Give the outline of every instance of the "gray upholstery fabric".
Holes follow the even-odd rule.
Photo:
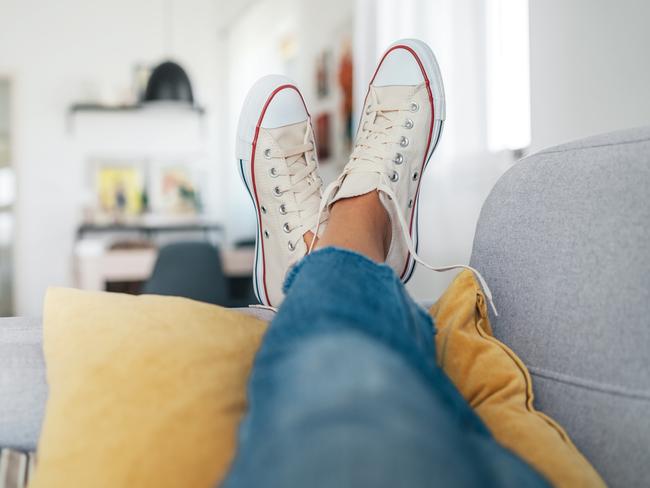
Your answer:
[[[45,375],[44,359],[42,349],[42,336],[41,323],[39,319],[5,318],[0,320],[0,447],[10,447],[25,450],[33,450],[36,446],[43,418],[48,390]]]
[[[611,486],[646,486],[650,481],[650,128],[641,128],[587,139],[542,151],[519,162],[499,180],[483,207],[474,242],[472,264],[482,272],[492,290],[500,316],[492,319],[495,335],[517,352],[533,374],[537,407],[554,417],[567,429],[573,440]]]
[[[41,320],[33,318],[0,318],[0,448],[13,448],[27,451],[36,449],[43,419],[48,391],[45,374],[46,370],[42,348],[42,333]],[[255,316],[263,320],[269,320],[274,316],[272,311],[260,308],[241,308],[237,311]]]

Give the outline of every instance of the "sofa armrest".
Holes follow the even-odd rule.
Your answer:
[[[507,344],[522,358],[533,376],[537,407],[560,422],[610,486],[642,486],[650,477],[650,355],[650,251],[650,127],[597,136],[548,149],[520,161],[499,180],[484,205],[478,223],[471,263],[484,275],[492,291],[500,316],[491,318],[495,337]]]
[[[16,318],[0,318],[0,446],[26,450],[35,449],[42,424],[48,390],[45,375],[45,366],[42,348],[42,331],[40,319]]]

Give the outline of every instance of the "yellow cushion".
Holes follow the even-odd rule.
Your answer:
[[[30,488],[143,486],[168,487],[210,487],[223,478],[234,453],[237,425],[245,409],[246,384],[252,361],[266,327],[265,322],[225,309],[180,298],[96,293],[65,289],[51,289],[46,298],[44,318],[44,345],[50,391],[39,447],[39,463]],[[557,486],[604,486],[600,478],[554,421],[534,410],[530,376],[515,354],[492,337],[483,296],[471,273],[461,273],[433,309],[439,331],[435,340],[441,365],[500,442],[529,462]]]
[[[488,427],[498,442],[517,454],[544,475],[556,487],[593,487],[606,486],[599,475],[573,444],[565,431],[552,419],[533,408],[532,380],[526,367],[513,351],[494,337],[489,322],[484,295],[471,272],[463,271],[454,281],[430,311],[434,317],[438,331],[436,338],[437,361],[468,402]]]
[[[224,475],[234,452],[237,426],[245,407],[245,387],[252,361],[266,327],[264,322],[226,309],[181,298],[97,293],[52,288],[47,294],[44,313],[44,346],[50,392],[39,447],[36,473],[30,487],[210,487]]]

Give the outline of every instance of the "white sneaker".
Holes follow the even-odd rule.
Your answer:
[[[383,55],[370,83],[350,160],[339,177],[325,191],[321,206],[323,213],[338,200],[377,191],[391,221],[392,236],[385,263],[392,268],[404,283],[412,276],[416,261],[432,269],[439,271],[468,266],[454,266],[435,268],[422,261],[417,254],[418,238],[418,213],[419,193],[422,176],[440,138],[445,117],[445,101],[442,77],[434,54],[424,42],[411,38],[393,43]],[[480,280],[491,303],[491,294],[480,274],[472,269]]]
[[[283,299],[282,286],[287,270],[308,252],[302,236],[308,231],[316,232],[322,186],[318,171],[316,150],[310,117],[301,94],[295,85],[290,79],[277,75],[269,75],[258,80],[249,91],[240,115],[237,134],[237,161],[242,178],[252,199],[257,216],[258,229],[256,243],[255,266],[253,281],[256,296],[263,305],[277,308]],[[324,226],[320,225],[318,230],[321,234]]]

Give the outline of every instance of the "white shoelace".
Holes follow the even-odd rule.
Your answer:
[[[286,170],[273,167],[269,170],[271,177],[288,176],[289,182],[285,185],[278,184],[273,190],[276,197],[289,192],[294,195],[294,201],[280,203],[280,214],[286,216],[289,234],[296,230],[301,230],[290,243],[294,248],[307,231],[312,231],[316,234],[320,221],[319,205],[322,181],[317,172],[317,163],[315,158],[308,158],[307,153],[315,150],[311,140],[311,129],[308,129],[305,135],[305,142],[300,145],[281,150],[275,149],[267,150],[270,158],[281,158],[286,160]]]
[[[466,269],[472,272],[480,283],[494,313],[498,317],[497,309],[494,304],[491,291],[482,275],[474,268],[468,265],[459,264],[444,266],[433,266],[422,259],[417,253],[410,235],[410,230],[401,210],[398,205],[396,196],[391,188],[390,183],[395,173],[392,160],[386,160],[386,145],[397,144],[401,141],[391,139],[390,129],[396,126],[396,117],[391,117],[390,113],[397,113],[411,110],[411,103],[398,105],[381,104],[369,105],[366,111],[367,115],[375,114],[373,121],[365,124],[361,127],[350,160],[339,177],[327,187],[322,197],[317,220],[320,221],[321,215],[330,204],[330,200],[341,186],[347,175],[362,173],[371,173],[379,175],[379,183],[376,189],[386,195],[394,207],[402,234],[409,252],[415,261],[427,268],[437,272],[444,272],[456,269]],[[314,243],[308,251],[311,252]]]

